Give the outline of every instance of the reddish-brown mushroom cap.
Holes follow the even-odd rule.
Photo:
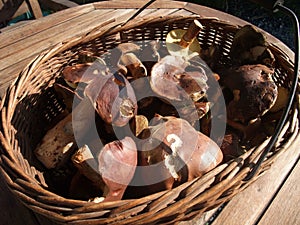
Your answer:
[[[103,60],[99,58],[98,60],[93,63],[88,62],[88,63],[75,64],[75,65],[66,66],[62,72],[62,76],[69,86],[76,88],[76,85],[81,82],[83,83],[87,83],[91,82],[94,78],[98,76],[107,74],[108,73],[108,69]]]
[[[106,123],[111,124],[118,126],[125,126],[129,121],[137,112],[137,103],[134,91],[127,79],[120,73],[110,74],[103,76],[104,75],[98,76],[87,86],[85,90],[85,94],[89,97],[93,104],[97,112],[100,116]]]
[[[134,175],[137,162],[137,148],[135,142],[129,137],[125,137],[124,139],[111,142],[105,145],[100,152],[98,156],[98,168],[101,176],[106,186],[104,192],[105,197],[104,201],[109,201],[118,200],[122,199],[124,193],[128,185],[132,179]]]
[[[160,163],[161,165],[158,170],[162,175],[161,176],[167,178],[163,181],[159,182],[159,186],[151,185],[152,191],[163,187],[168,188],[172,188],[176,182],[184,182],[200,176],[212,169],[222,161],[223,157],[222,153],[217,144],[208,137],[194,129],[188,122],[182,119],[174,117],[162,117],[158,116],[150,129],[151,132],[149,137],[142,145],[142,150],[139,158],[142,165],[145,166]],[[146,176],[147,179],[147,170],[145,170]]]
[[[245,25],[239,30],[237,32],[234,37],[232,45],[229,53],[232,61],[238,65],[255,64],[262,64],[272,66],[275,59],[272,53],[268,48],[268,44],[266,38],[263,33],[253,26],[251,25]]]
[[[206,92],[208,88],[206,81],[207,81],[207,77],[204,70],[200,68],[195,68],[191,71],[186,71],[186,67],[190,64],[181,57],[177,56],[170,56],[170,55],[163,58],[154,65],[151,72],[150,82],[152,90],[158,95],[171,101],[175,101],[179,102],[184,101],[191,99],[194,101],[196,101],[203,97]]]

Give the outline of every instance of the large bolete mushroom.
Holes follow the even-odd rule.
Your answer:
[[[258,29],[251,25],[245,25],[239,30],[237,32],[234,37],[232,45],[230,51],[231,60],[239,65],[248,64],[258,64],[258,63],[270,66],[272,66],[275,59],[271,51],[269,50],[268,45],[266,38],[263,33],[258,30]]]
[[[180,56],[170,56],[170,55],[163,58],[153,66],[151,73],[150,82],[151,87],[154,92],[158,95],[169,101],[174,101],[178,103],[182,102],[186,102],[187,100],[191,100],[195,102],[201,99],[205,94],[208,88],[207,81],[207,77],[205,72],[203,68],[199,67],[191,67],[191,70],[187,70],[189,63]]]
[[[120,73],[118,71],[113,74],[109,71],[104,75],[100,75],[96,77],[89,84],[85,89],[85,93],[89,98],[93,104],[97,112],[100,116],[106,123],[115,125],[116,126],[125,126],[129,121],[137,112],[137,103],[134,91],[127,79]]]
[[[134,175],[137,164],[137,150],[135,142],[129,137],[125,137],[124,139],[111,142],[105,145],[100,151],[98,155],[98,160],[95,159],[91,151],[87,145],[85,145],[81,148],[73,155],[72,160],[74,164],[78,169],[80,173],[86,177],[98,188],[103,191],[103,196],[101,196],[101,201],[110,201],[121,200],[125,191],[127,187]]]
[[[124,139],[111,142],[105,145],[100,152],[98,156],[98,170],[105,184],[104,192],[105,200],[106,201],[120,200],[122,197],[127,187],[134,175],[137,164],[137,148],[135,142],[129,137],[125,137]]]
[[[148,137],[142,143],[139,158],[141,167],[146,166],[141,172],[141,173],[147,184],[147,178],[150,183],[147,188],[150,193],[152,193],[167,189],[170,189],[182,183],[201,176],[205,173],[214,168],[222,161],[223,156],[221,151],[217,144],[208,137],[195,129],[185,120],[171,116],[165,117],[157,116],[152,122],[151,126],[149,128],[151,133],[145,132]],[[149,176],[155,177],[156,180],[149,179]]]
[[[229,88],[232,92],[234,97],[232,101],[230,101],[227,108],[227,112],[228,118],[235,121],[239,121],[243,123],[247,123],[251,120],[259,118],[263,115],[272,107],[276,100],[277,96],[277,87],[275,83],[272,78],[273,71],[266,66],[258,64],[260,65],[246,65],[236,68],[231,68],[225,72],[222,81],[225,87]]]

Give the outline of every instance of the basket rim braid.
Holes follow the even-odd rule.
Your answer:
[[[51,122],[58,120],[62,110],[57,102],[53,103],[51,97],[48,93],[48,89],[53,85],[62,67],[68,64],[78,46],[89,46],[89,43],[100,42],[119,35],[121,39],[128,36],[122,34],[133,29],[146,27],[150,29],[176,23],[181,24],[189,22],[196,18],[206,27],[213,27],[211,32],[224,32],[230,38],[241,27],[213,18],[204,18],[197,16],[174,16],[170,15],[153,18],[134,19],[124,26],[116,26],[109,28],[103,28],[95,29],[83,36],[77,37],[61,43],[39,55],[28,64],[8,89],[0,105],[1,113],[1,130],[0,134],[1,146],[0,169],[3,176],[10,189],[18,199],[35,212],[43,215],[58,223],[83,224],[173,224],[178,221],[189,220],[228,201],[235,195],[243,190],[264,173],[281,154],[286,151],[299,135],[299,83],[292,108],[285,124],[273,149],[267,156],[256,175],[248,181],[244,180],[250,172],[270,138],[268,138],[262,143],[250,149],[242,155],[218,166],[203,176],[183,184],[168,191],[164,191],[136,199],[127,199],[113,202],[95,203],[67,198],[48,190],[44,175],[39,164],[34,161],[32,145],[36,145],[39,140],[34,140],[35,130],[29,129],[39,124],[33,120],[31,124],[27,124],[28,118],[34,118],[40,115],[27,113],[33,107],[49,107],[44,110],[52,110],[43,117],[52,119]],[[278,73],[278,80],[283,79],[282,85],[289,85],[293,75],[293,62],[283,51],[269,42],[270,49],[274,55],[279,66]],[[209,44],[218,39],[209,39]]]

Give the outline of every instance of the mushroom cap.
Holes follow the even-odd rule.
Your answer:
[[[99,58],[96,62],[92,63],[91,62],[83,63],[67,66],[66,66],[62,72],[62,75],[64,79],[69,86],[73,88],[76,88],[78,83],[82,82],[83,83],[87,83],[91,82],[94,78],[95,76],[99,76],[101,73],[104,74],[106,73],[108,69],[105,64],[104,60],[103,60]]]
[[[106,75],[97,76],[85,89],[86,96],[90,99],[95,109],[100,116],[106,123],[115,125],[116,126],[125,126],[129,121],[137,112],[137,102],[134,91],[128,80],[121,74],[114,74],[110,73]]]
[[[230,51],[230,56],[233,62],[237,63],[239,65],[254,64],[258,64],[258,63],[272,66],[275,59],[272,53],[268,48],[268,44],[266,38],[262,32],[261,32],[255,27],[251,25],[245,25],[239,30],[237,32],[234,37],[232,45]]]
[[[202,133],[198,131],[185,120],[183,119],[170,116],[165,117],[157,116],[156,120],[152,121],[153,126],[149,128],[151,132],[150,137],[146,142],[148,144],[145,146],[150,147],[149,142],[152,143],[152,139],[159,140],[164,146],[166,153],[168,150],[170,154],[174,153],[179,156],[182,161],[186,164],[190,172],[189,176],[191,179],[201,175],[206,172],[213,168],[222,161],[222,154],[220,149],[216,143],[208,137]],[[143,149],[143,152],[148,149]],[[151,149],[149,149],[151,155]]]
[[[257,64],[259,65],[245,65],[240,67],[236,69],[232,69],[228,70],[224,77],[224,85],[230,89],[235,95],[233,100],[229,103],[227,112],[229,119],[238,120],[242,122],[249,122],[250,120],[258,118],[263,115],[272,107],[276,100],[278,92],[277,87],[275,83],[272,79],[271,75],[273,71],[267,67],[263,65]]]
[[[105,145],[101,150],[98,156],[98,169],[101,176],[106,186],[107,186],[108,192],[106,196],[105,201],[115,200],[119,200],[122,198],[126,188],[131,181],[134,175],[137,163],[137,148],[135,143],[131,137],[125,137],[124,139],[111,142]]]
[[[151,73],[150,82],[151,87],[154,92],[160,96],[167,99],[167,100],[180,102],[192,99],[194,101],[196,101],[203,97],[206,92],[208,88],[207,83],[207,77],[205,72],[202,68],[198,67],[194,67],[193,70],[189,71],[186,70],[188,63],[182,57],[169,55],[163,58],[153,66]]]

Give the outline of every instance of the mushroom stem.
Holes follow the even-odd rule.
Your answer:
[[[85,145],[79,149],[72,157],[72,161],[76,167],[77,167],[81,174],[85,176],[90,180],[98,187],[102,189],[104,188],[103,182],[101,177],[99,173],[97,171],[97,163],[94,157],[91,152],[90,148],[86,145]]]
[[[180,46],[184,48],[187,48],[192,42],[198,34],[203,28],[202,24],[197,20],[194,20],[191,24],[186,32],[182,37],[180,42],[179,43]]]

